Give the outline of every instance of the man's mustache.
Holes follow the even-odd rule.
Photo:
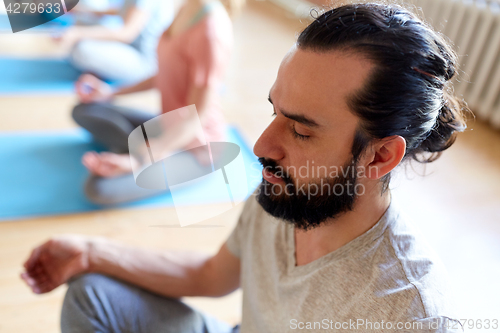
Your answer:
[[[263,168],[272,173],[277,177],[279,177],[283,179],[287,184],[293,184],[293,181],[283,167],[279,166],[275,160],[269,159],[267,159],[262,157],[257,160],[262,164]]]

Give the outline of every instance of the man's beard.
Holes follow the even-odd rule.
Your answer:
[[[273,184],[263,179],[258,190],[257,200],[266,212],[273,216],[284,220],[292,224],[299,229],[308,230],[317,227],[329,219],[334,219],[344,213],[352,210],[356,199],[357,179],[356,160],[352,160],[344,165],[335,177],[328,177],[322,178],[317,182],[311,182],[297,187],[295,181],[273,160],[259,158],[259,162],[270,172],[283,179],[286,184]]]

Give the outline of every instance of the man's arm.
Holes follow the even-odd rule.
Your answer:
[[[194,253],[166,251],[155,251],[132,247],[103,238],[68,235],[54,238],[34,249],[24,266],[27,271],[20,275],[35,293],[45,293],[51,291],[78,274],[94,272],[105,274],[131,283],[157,294],[176,298],[184,296],[223,296],[239,288],[240,274],[240,260],[229,252],[224,244],[215,256]]]
[[[184,296],[210,296],[214,297],[223,296],[230,293],[239,287],[240,277],[240,260],[229,252],[225,244],[220,249],[218,253],[214,256],[192,252],[175,252],[169,251],[159,252],[138,248],[134,248],[102,239],[91,244],[89,256],[89,271],[100,273],[115,277],[161,295],[176,298]]]

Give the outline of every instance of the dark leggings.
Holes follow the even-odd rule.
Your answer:
[[[90,104],[79,104],[73,110],[72,115],[77,124],[89,131],[97,141],[104,145],[109,151],[120,154],[128,153],[128,136],[135,128],[154,117],[154,115],[143,111],[122,107],[107,103],[94,103]],[[101,205],[112,205],[139,200],[165,192],[165,190],[159,190],[145,189],[136,185],[133,174],[129,174],[111,178],[105,178],[93,175],[89,176],[85,184],[85,193],[88,199],[92,202]]]

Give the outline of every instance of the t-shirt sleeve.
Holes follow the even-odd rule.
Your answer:
[[[241,246],[240,248],[241,240],[241,225],[239,221],[238,222],[236,226],[233,230],[229,237],[226,241],[226,246],[231,253],[235,256],[239,258],[241,258]]]
[[[237,257],[241,258],[244,246],[248,232],[249,221],[251,218],[252,213],[255,213],[255,209],[253,207],[256,203],[255,196],[250,196],[245,203],[243,210],[238,220],[237,224],[230,235],[226,241],[226,246],[231,253]]]

